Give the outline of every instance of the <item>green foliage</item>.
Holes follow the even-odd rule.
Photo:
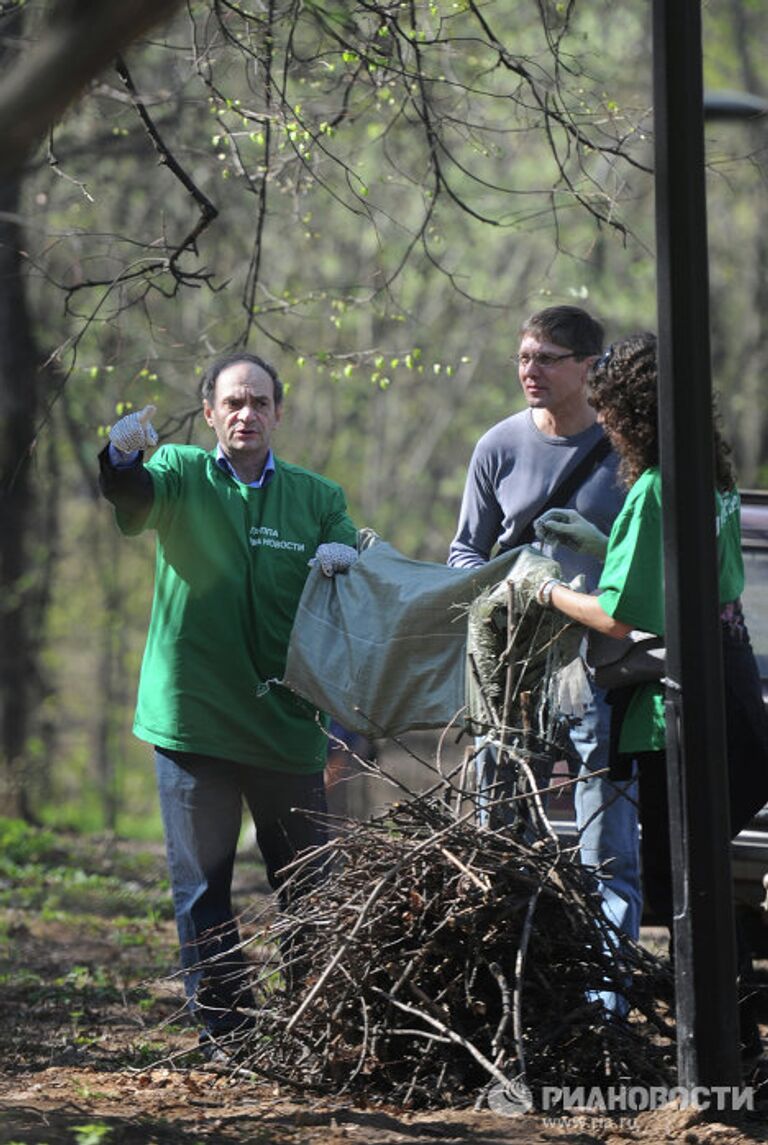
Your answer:
[[[0,907],[35,911],[50,919],[64,914],[93,915],[111,919],[118,931],[130,924],[129,920],[173,917],[165,878],[158,878],[156,858],[150,854],[140,855],[126,854],[112,848],[107,858],[103,851],[110,843],[82,837],[68,839],[49,830],[34,828],[19,820],[0,819]]]
[[[0,869],[7,870],[30,864],[41,863],[54,857],[58,854],[55,838],[52,832],[35,828],[21,820],[0,817]]]
[[[100,1122],[94,1122],[73,1127],[77,1145],[105,1145],[112,1132],[111,1128],[105,1124]]]

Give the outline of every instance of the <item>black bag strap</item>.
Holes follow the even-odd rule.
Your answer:
[[[549,509],[564,507],[580,487],[611,450],[611,443],[604,434],[599,440],[561,480],[544,503],[534,510],[526,525],[516,538],[514,547],[529,544],[536,540],[533,521]]]

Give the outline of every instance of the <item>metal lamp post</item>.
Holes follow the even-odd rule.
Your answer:
[[[741,1080],[738,1036],[730,838],[714,499],[715,480],[712,441],[712,392],[709,338],[709,302],[704,147],[704,113],[700,0],[654,0],[654,78],[660,442],[664,521],[667,663],[667,770],[671,825],[678,1064],[678,1083],[683,1086],[738,1086]],[[768,102],[739,93],[711,93],[705,108],[710,118],[742,118],[768,111]]]

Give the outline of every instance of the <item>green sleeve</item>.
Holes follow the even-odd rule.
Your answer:
[[[718,546],[720,603],[726,603],[737,599],[744,590],[744,568],[741,544],[740,509],[740,495],[735,489],[729,492],[717,494],[717,530]]]
[[[606,613],[623,623],[660,635],[664,633],[664,580],[661,502],[661,484],[658,468],[646,470],[633,487],[611,531],[603,572],[599,583],[600,603]]]
[[[331,501],[331,505],[323,523],[322,536],[322,543],[339,542],[356,548],[357,540],[357,530],[348,513],[344,495],[340,487],[336,486]]]
[[[146,466],[151,476],[154,490],[154,502],[144,527],[151,529],[160,529],[168,514],[171,505],[178,499],[181,482],[180,458],[174,445],[160,446]]]

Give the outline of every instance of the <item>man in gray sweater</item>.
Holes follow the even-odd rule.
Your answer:
[[[556,554],[565,581],[583,573],[588,592],[595,588],[601,569],[594,533],[607,534],[625,496],[617,478],[618,458],[608,446],[588,400],[587,377],[590,365],[602,351],[603,326],[581,308],[563,305],[550,307],[529,317],[522,327],[517,362],[520,382],[528,408],[501,421],[481,436],[470,461],[457,532],[450,549],[449,565],[467,569],[487,562],[497,546],[505,550],[534,540],[533,523],[546,509],[555,488],[590,454],[583,477],[557,513],[559,543]],[[604,772],[608,767],[610,711],[602,692],[592,687],[592,700],[582,718],[571,722],[570,739],[581,764],[574,797],[582,862],[599,869],[605,912],[620,929],[634,938],[640,932],[641,902],[635,781],[612,782]],[[489,788],[495,780],[495,751],[487,747],[477,756],[478,778],[481,788]],[[574,510],[592,525],[570,523],[569,510]],[[612,997],[605,997],[606,1006],[613,1008]]]

